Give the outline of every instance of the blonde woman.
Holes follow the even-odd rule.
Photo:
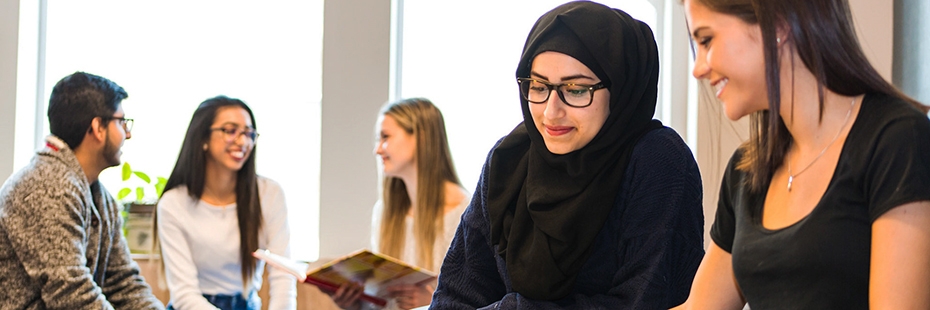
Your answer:
[[[374,206],[372,221],[372,249],[428,270],[438,272],[459,222],[461,215],[470,201],[469,195],[461,185],[454,168],[450,153],[442,114],[428,99],[413,98],[390,103],[381,110],[378,122],[378,140],[375,150],[383,170],[382,198]],[[401,285],[386,288],[390,301],[387,307],[394,309],[408,309],[428,305],[436,285],[432,283],[423,286]],[[358,287],[344,287],[333,295],[334,301],[343,308],[360,307],[357,298],[361,292]]]

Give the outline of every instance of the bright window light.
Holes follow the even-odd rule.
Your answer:
[[[189,121],[198,104],[208,98],[221,94],[244,100],[253,110],[261,137],[257,144],[258,173],[275,180],[283,186],[287,200],[292,236],[292,253],[295,258],[310,261],[317,260],[319,248],[319,204],[322,23],[323,0],[300,1],[146,1],[87,0],[83,1],[49,1],[48,12],[45,102],[57,80],[76,71],[84,71],[109,78],[124,87],[130,95],[123,105],[127,117],[136,119],[132,138],[124,143],[122,159],[147,174],[167,177],[174,165]],[[113,194],[123,186],[118,167],[103,171],[100,179]]]

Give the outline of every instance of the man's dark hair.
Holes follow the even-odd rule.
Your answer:
[[[47,113],[51,133],[64,141],[73,150],[80,145],[94,118],[101,117],[104,125],[108,123],[121,103],[128,95],[124,89],[115,83],[100,76],[78,71],[61,79],[54,87],[51,94]]]

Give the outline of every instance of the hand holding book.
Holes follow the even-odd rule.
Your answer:
[[[399,284],[387,286],[385,290],[390,297],[396,300],[397,306],[401,309],[410,309],[418,307],[422,305],[428,305],[431,301],[433,292],[435,288],[433,283],[425,285]]]
[[[436,275],[431,272],[407,264],[394,258],[363,249],[329,262],[320,267],[313,270],[308,270],[308,265],[269,252],[265,250],[258,250],[253,253],[255,257],[266,261],[269,265],[287,271],[296,277],[299,281],[316,285],[325,291],[336,292],[343,283],[363,283],[365,287],[365,293],[360,298],[375,305],[382,306],[386,305],[386,299],[377,296],[384,296],[384,290],[389,286],[408,284],[420,286],[436,279]]]
[[[360,309],[360,300],[364,293],[364,287],[358,283],[350,283],[352,282],[344,284],[334,292],[328,292],[333,302],[340,308],[349,310],[354,309]]]

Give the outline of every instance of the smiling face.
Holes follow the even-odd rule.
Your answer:
[[[416,136],[403,129],[391,115],[383,115],[380,120],[380,126],[379,139],[374,152],[380,157],[382,162],[385,176],[403,178],[416,176]]]
[[[235,172],[240,170],[249,157],[254,146],[254,140],[242,133],[245,129],[254,130],[249,113],[244,109],[240,107],[225,107],[218,110],[213,122],[209,139],[207,143],[207,154],[206,169],[220,169]],[[232,129],[236,129],[231,138],[226,132]]]
[[[735,16],[713,11],[704,5],[694,0],[686,0],[684,4],[689,28],[692,32],[696,55],[693,74],[695,78],[708,80],[714,88],[716,95],[724,104],[725,114],[732,120],[736,120],[744,116],[767,108],[767,95],[762,37],[759,25],[747,23]]]
[[[550,93],[548,100],[543,103],[527,103],[535,126],[542,136],[548,150],[555,154],[566,154],[581,149],[591,141],[603,126],[609,114],[609,90],[601,89],[593,93],[593,100],[590,106],[579,108],[566,105],[556,93]],[[531,68],[531,78],[546,81],[553,84],[570,83],[593,85],[602,82],[589,68],[573,57],[557,52],[548,51],[539,54],[534,58]]]

